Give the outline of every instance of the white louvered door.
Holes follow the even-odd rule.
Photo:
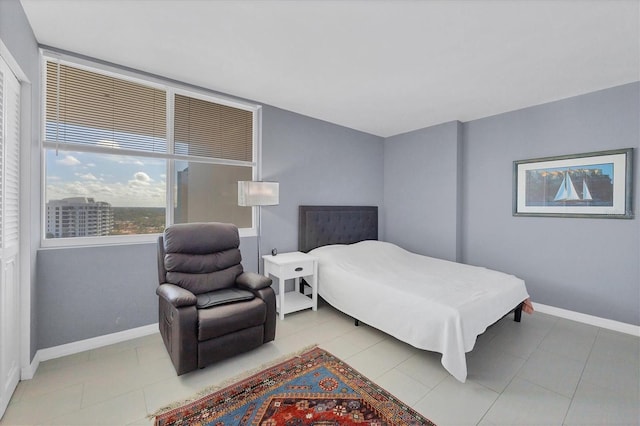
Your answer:
[[[20,230],[19,222],[20,156],[20,83],[0,56],[0,417],[2,416],[19,380],[20,371],[19,366],[19,303],[20,299],[18,266]]]

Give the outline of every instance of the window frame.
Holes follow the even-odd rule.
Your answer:
[[[159,233],[150,234],[116,235],[93,237],[46,238],[47,221],[46,202],[46,156],[47,150],[55,149],[64,152],[84,152],[153,158],[166,160],[165,225],[173,223],[175,161],[196,161],[201,163],[252,167],[252,180],[259,180],[261,175],[262,113],[262,106],[257,104],[235,99],[203,88],[124,68],[111,64],[104,63],[50,50],[40,49],[41,87],[41,113],[40,154],[41,166],[40,205],[41,217],[40,230],[41,234],[40,243],[41,248],[118,245],[125,244],[145,244],[157,242]],[[158,152],[147,152],[130,149],[118,149],[66,142],[50,141],[46,140],[46,67],[47,61],[56,61],[62,64],[163,90],[166,94],[166,151],[162,153]],[[182,95],[252,112],[253,122],[252,161],[244,161],[179,154],[172,154],[174,146],[174,103],[175,95]],[[248,228],[239,228],[240,237],[248,237],[257,236],[257,227],[256,208],[252,206],[252,226]]]

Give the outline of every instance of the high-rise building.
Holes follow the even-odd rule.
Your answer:
[[[110,204],[106,202],[96,201],[92,198],[82,197],[73,197],[60,200],[50,200],[47,204],[47,238],[58,238],[77,237],[100,236],[110,235],[114,226],[114,217],[113,210]]]

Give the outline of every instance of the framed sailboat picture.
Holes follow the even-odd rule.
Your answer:
[[[633,218],[632,201],[632,180],[633,148],[514,161],[514,178],[513,215],[520,216],[588,217],[593,218]]]

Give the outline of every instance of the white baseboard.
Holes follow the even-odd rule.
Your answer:
[[[29,379],[34,375],[39,363],[45,361],[105,346],[153,334],[158,332],[158,323],[152,324],[123,331],[88,339],[43,349],[38,350],[28,371],[23,370],[23,379],[30,375]]]
[[[40,351],[37,351],[33,359],[29,365],[21,369],[21,380],[28,380],[32,379],[39,365],[40,361]]]
[[[537,303],[533,303],[534,309],[539,312],[579,322],[599,327],[606,329],[640,337],[640,326],[629,324],[607,319],[576,312]]]

